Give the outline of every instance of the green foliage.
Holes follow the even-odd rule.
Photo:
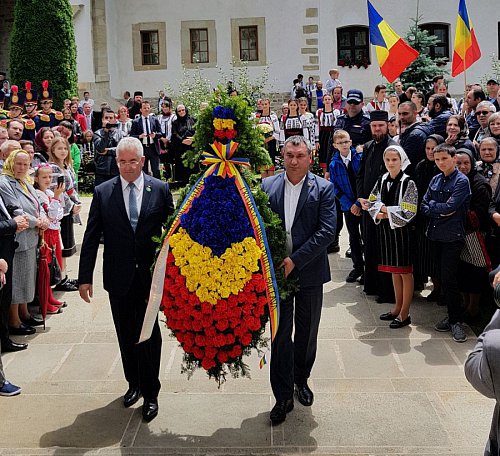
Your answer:
[[[194,149],[187,151],[184,155],[185,164],[194,167],[199,162],[200,154],[204,151],[211,151],[211,144],[215,141],[213,122],[213,109],[219,105],[233,109],[237,120],[235,127],[237,134],[236,142],[239,144],[234,156],[248,158],[255,171],[264,166],[270,166],[271,162],[267,151],[264,147],[264,140],[262,135],[259,130],[255,127],[255,122],[252,116],[252,110],[247,101],[241,96],[233,97],[229,97],[225,91],[221,89],[217,89],[208,102],[208,107],[199,113],[196,125],[196,131],[194,139]]]
[[[418,16],[417,18],[413,18],[409,31],[405,34],[405,39],[410,46],[421,53],[405,70],[400,77],[405,87],[412,85],[421,91],[427,91],[431,82],[433,77],[439,74],[447,75],[448,71],[441,65],[447,64],[447,59],[437,58],[433,58],[428,54],[429,48],[438,42],[438,38],[427,31],[420,28],[422,20],[422,16]]]
[[[24,89],[24,81],[31,81],[33,89],[40,90],[42,80],[48,79],[50,88],[54,91],[54,107],[60,107],[64,99],[78,94],[78,79],[76,67],[76,48],[72,18],[72,10],[69,0],[17,0],[15,3],[13,28],[10,40],[10,51],[11,79]]]
[[[486,88],[486,84],[489,79],[494,79],[498,81],[500,81],[500,61],[497,57],[495,53],[494,53],[490,55],[491,67],[491,72],[484,74],[481,78],[480,82],[483,87],[483,89],[487,94]]]
[[[191,116],[197,119],[200,112],[200,106],[202,102],[207,102],[211,97],[213,92],[211,86],[211,82],[203,76],[200,70],[191,72],[185,68],[183,70],[183,76],[179,85],[180,95],[174,97],[178,104],[182,104],[186,106]]]

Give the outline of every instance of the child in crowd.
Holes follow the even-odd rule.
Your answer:
[[[337,87],[341,87],[342,85],[341,81],[338,79],[340,75],[340,71],[338,69],[334,68],[330,70],[329,69],[329,74],[330,78],[326,81],[325,88],[329,94],[332,94],[334,88]]]
[[[434,162],[441,172],[433,177],[421,204],[421,212],[431,219],[426,234],[434,243],[435,261],[437,265],[441,284],[443,303],[448,307],[448,316],[435,325],[435,329],[442,332],[451,331],[453,338],[456,342],[465,342],[467,337],[463,327],[463,305],[457,279],[460,255],[464,246],[466,215],[471,195],[469,179],[456,168],[456,149],[451,145],[444,143],[437,146],[434,150]]]
[[[349,241],[351,252],[351,257],[353,264],[353,269],[346,278],[346,282],[352,283],[362,276],[364,269],[364,263],[362,250],[360,226],[361,220],[361,204],[357,201],[356,188],[356,176],[360,168],[362,153],[357,151],[352,145],[352,141],[348,132],[344,130],[337,130],[333,135],[333,139],[334,153],[329,168],[329,173],[330,179],[334,186],[335,196],[339,199],[349,235]]]
[[[55,187],[52,184],[52,167],[47,163],[38,166],[35,170],[35,186],[40,204],[49,220],[49,228],[43,232],[43,240],[52,250],[55,254],[60,268],[62,268],[62,251],[60,229],[60,222],[63,217],[63,209],[62,205],[65,188],[64,182],[58,182]],[[56,314],[62,311],[61,307],[66,304],[57,300],[53,296],[52,291],[49,286],[48,294],[49,304],[47,311],[48,314]]]

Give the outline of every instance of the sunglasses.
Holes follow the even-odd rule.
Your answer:
[[[483,115],[485,116],[491,113],[491,111],[476,111],[476,115]]]
[[[360,103],[359,101],[349,100],[348,99],[347,104],[359,105]]]

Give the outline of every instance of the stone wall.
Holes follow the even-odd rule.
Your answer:
[[[9,78],[8,69],[9,71],[9,37],[12,29],[13,23],[14,8],[15,0],[2,0],[0,8],[0,71],[7,72],[7,78]]]

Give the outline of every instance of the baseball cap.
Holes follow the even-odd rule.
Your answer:
[[[493,79],[489,79],[487,82],[487,86],[488,85],[492,84],[499,85],[499,82],[497,80]]]
[[[348,103],[351,102],[355,102],[359,103],[363,102],[363,94],[360,90],[356,89],[352,89],[347,92],[346,102]]]

